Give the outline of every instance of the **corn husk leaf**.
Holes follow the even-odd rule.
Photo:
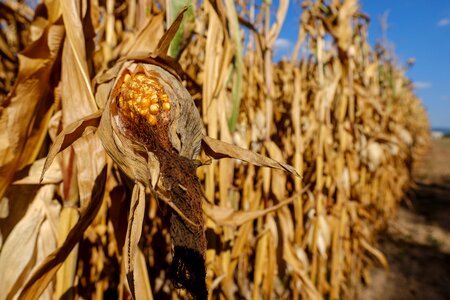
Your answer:
[[[133,299],[136,299],[136,289],[143,289],[140,286],[136,287],[136,283],[143,283],[140,281],[136,281],[134,272],[136,263],[138,259],[138,244],[141,236],[145,210],[145,186],[140,183],[136,183],[134,187],[131,202],[127,233],[124,247],[124,253],[126,253],[125,268],[126,276],[129,290]]]

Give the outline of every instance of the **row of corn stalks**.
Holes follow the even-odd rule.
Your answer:
[[[205,200],[222,210],[207,213],[206,230],[208,249],[206,254],[207,284],[210,299],[353,299],[358,283],[371,281],[368,270],[376,263],[387,267],[386,259],[376,247],[376,234],[395,213],[400,202],[411,185],[411,170],[427,148],[429,131],[427,116],[402,68],[396,65],[391,54],[380,47],[375,51],[368,44],[368,17],[360,13],[357,0],[305,1],[298,3],[262,1],[118,1],[44,1],[32,9],[23,1],[0,1],[0,290],[0,299],[13,299],[31,284],[28,280],[36,270],[49,281],[34,292],[43,299],[63,298],[121,299],[130,297],[126,285],[123,252],[132,185],[100,147],[93,127],[87,127],[86,138],[62,151],[41,182],[40,175],[50,146],[59,132],[95,110],[91,80],[137,45],[149,54],[182,7],[190,5],[181,27],[171,45],[169,54],[178,58],[186,74],[184,82],[200,111],[207,135],[242,147],[294,166],[303,178],[295,178],[278,170],[266,169],[233,160],[214,161],[197,169],[197,174],[203,183]],[[171,254],[169,223],[163,216],[164,205],[149,195],[136,268],[144,269],[141,288],[135,294],[142,299],[174,299],[188,297],[183,291],[175,290],[168,277]],[[274,64],[273,52],[288,10],[301,4],[298,39],[291,57]],[[106,179],[98,213],[80,226],[81,217],[96,196],[94,181],[105,165]],[[39,268],[59,246],[63,257],[46,269]],[[63,242],[75,236],[79,238],[70,248]],[[200,160],[205,162],[209,159],[203,153]]]

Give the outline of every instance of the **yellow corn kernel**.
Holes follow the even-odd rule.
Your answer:
[[[158,98],[156,94],[152,93],[151,98],[151,103],[154,104],[158,103],[159,102]]]
[[[171,108],[171,106],[169,102],[164,102],[162,105],[163,110],[165,111],[169,111]]]
[[[135,101],[134,99],[130,99],[127,101],[128,107],[131,107],[129,108],[134,109],[135,105]]]
[[[137,111],[140,115],[145,116],[145,115],[147,111],[147,109],[143,107],[139,107],[138,106]]]
[[[120,96],[118,100],[119,106],[119,107],[123,107],[124,105],[124,101],[122,96]]]
[[[154,114],[155,113],[159,112],[159,105],[157,104],[151,104],[150,107],[150,112]]]
[[[153,126],[157,124],[157,120],[156,116],[152,115],[148,115],[147,120],[149,124]]]
[[[127,73],[124,77],[124,82],[127,82],[131,77],[131,75]]]
[[[148,107],[150,103],[150,101],[148,97],[143,97],[141,102],[142,106]]]
[[[162,94],[161,96],[161,100],[164,102],[167,102],[168,100],[168,96],[166,94]]]

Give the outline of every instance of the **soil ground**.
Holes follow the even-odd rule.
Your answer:
[[[450,299],[450,138],[438,140],[434,140],[429,154],[424,162],[415,174],[416,189],[410,193],[410,201],[405,201],[400,208],[397,217],[389,223],[388,230],[379,237],[379,248],[386,256],[389,262],[390,270],[386,272],[381,268],[374,269],[371,274],[372,282],[359,293],[358,299],[379,300],[395,300],[418,299],[430,300],[441,299]]]

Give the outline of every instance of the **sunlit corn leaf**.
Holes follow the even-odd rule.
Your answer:
[[[293,198],[290,198],[280,202],[272,207],[263,210],[249,211],[236,211],[212,205],[206,202],[204,204],[204,208],[206,215],[219,225],[224,226],[240,226],[247,222],[252,221],[258,218],[266,215],[271,212],[275,211],[281,207],[288,204],[292,203]]]
[[[31,154],[39,148],[42,142],[42,138],[32,139],[34,144],[27,143],[35,135],[42,135],[44,128],[37,123],[40,119],[34,117],[46,107],[49,109],[49,104],[47,98],[52,88],[52,81],[50,80],[54,63],[58,56],[60,47],[64,36],[64,28],[60,25],[52,25],[46,29],[41,38],[32,44],[19,55],[19,71],[17,80],[14,88],[7,99],[2,104],[2,109],[0,119],[1,134],[0,138],[1,144],[0,155],[1,159],[0,164],[0,196],[3,195],[8,185],[12,180],[15,172],[23,165],[23,161],[29,162]],[[36,132],[29,130],[35,126],[41,130]],[[48,122],[48,118],[42,119]]]
[[[290,166],[286,164],[278,162],[274,160],[268,158],[246,149],[211,138],[207,136],[203,136],[203,143],[205,151],[207,154],[216,159],[227,158],[234,158],[242,160],[258,166],[270,167],[271,168],[283,170],[288,172],[295,176],[299,176],[298,172]]]

